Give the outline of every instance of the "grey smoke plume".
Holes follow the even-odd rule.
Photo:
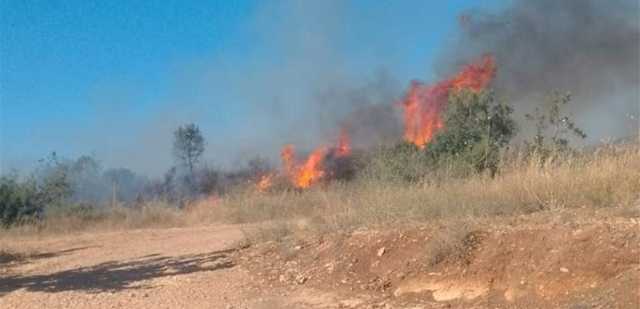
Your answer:
[[[366,80],[362,84],[352,85],[340,85],[332,84],[317,93],[312,103],[317,110],[316,116],[324,126],[322,129],[323,139],[330,141],[336,139],[340,130],[346,130],[349,134],[353,148],[363,148],[396,142],[402,134],[402,121],[399,114],[400,110],[391,104],[400,96],[401,89],[396,81],[386,71],[382,70],[376,73],[374,77]]]
[[[476,11],[468,13],[460,18],[462,33],[443,55],[444,68],[450,68],[483,53],[491,53],[495,55],[498,65],[498,76],[495,86],[514,104],[519,112],[527,112],[547,94],[554,90],[569,91],[574,95],[572,114],[591,136],[592,140],[608,137],[622,137],[637,133],[640,104],[640,15],[639,1],[633,0],[514,0],[512,5],[498,13],[492,13]],[[451,53],[458,55],[451,59]]]

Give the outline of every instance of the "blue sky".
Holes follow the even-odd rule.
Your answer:
[[[298,126],[313,118],[314,110],[306,107],[314,91],[332,83],[357,86],[382,70],[402,85],[415,78],[434,79],[433,64],[443,45],[455,35],[458,16],[469,9],[502,6],[506,1],[491,0],[485,1],[458,0],[446,1],[216,1],[22,1],[0,0],[0,172],[13,168],[28,169],[40,158],[53,150],[69,158],[92,153],[107,166],[124,166],[149,174],[159,174],[171,164],[171,131],[179,124],[193,121],[200,125],[208,141],[207,162],[222,165],[232,163],[257,151],[270,157],[283,142],[314,143],[313,134]],[[283,114],[273,114],[274,109],[284,110]]]

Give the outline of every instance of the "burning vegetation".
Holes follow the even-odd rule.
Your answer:
[[[429,85],[416,81],[412,81],[404,97],[397,104],[403,108],[404,116],[404,139],[422,150],[444,126],[443,114],[449,101],[450,95],[464,90],[478,93],[486,88],[493,79],[496,73],[495,59],[490,55],[486,55],[474,62],[467,65],[451,78]],[[285,145],[281,151],[282,168],[281,175],[285,176],[290,185],[298,189],[306,189],[324,180],[337,178],[345,169],[345,162],[352,154],[351,140],[347,130],[343,128],[335,145],[331,147],[324,145],[317,147],[303,160],[297,159],[294,145]],[[260,176],[256,184],[258,191],[263,192],[272,187],[276,173]]]
[[[295,150],[293,145],[285,145],[281,152],[281,156],[283,169],[283,173],[294,187],[300,189],[306,189],[317,183],[328,175],[335,176],[338,172],[331,167],[339,166],[332,161],[343,159],[351,155],[351,150],[350,139],[346,130],[342,129],[337,144],[333,147],[320,146],[311,152],[304,161],[298,161],[296,157]]]
[[[404,137],[406,141],[414,144],[420,148],[424,148],[433,138],[437,132],[441,130],[444,126],[442,115],[446,108],[450,94],[456,91],[467,90],[478,92],[486,88],[494,77],[496,70],[495,61],[492,56],[488,55],[478,61],[470,64],[465,67],[457,74],[453,78],[441,81],[433,85],[429,85],[413,80],[405,96],[400,103],[404,110],[404,127],[405,125]]]

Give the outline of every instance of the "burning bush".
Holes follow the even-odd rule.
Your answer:
[[[486,91],[478,93],[467,91],[463,91],[450,97],[445,119],[446,128],[436,136],[433,142],[427,146],[427,154],[431,156],[437,161],[444,159],[453,159],[467,165],[480,172],[488,169],[493,175],[497,170],[500,150],[507,145],[516,132],[516,122],[511,118],[512,108],[506,104],[497,102],[493,91]]]
[[[445,125],[443,119],[443,115],[447,108],[447,105],[450,94],[461,91],[469,91],[478,92],[484,90],[493,79],[496,72],[495,61],[492,56],[487,55],[481,59],[464,67],[460,72],[450,79],[443,80],[433,85],[424,84],[418,81],[413,81],[410,86],[404,98],[400,103],[404,110],[405,131],[404,136],[405,140],[423,149]]]
[[[366,167],[362,175],[366,178],[373,178],[385,181],[395,181],[416,182],[427,179],[436,180],[442,174],[449,176],[462,176],[487,170],[494,174],[497,169],[501,151],[508,143],[515,134],[516,126],[511,116],[512,109],[507,105],[496,101],[493,92],[489,91],[476,92],[468,91],[463,91],[451,95],[448,100],[446,111],[443,111],[441,128],[426,145],[422,146],[406,141],[391,147],[382,147],[370,154],[366,160]]]
[[[417,150],[425,148],[441,131],[447,131],[447,119],[445,118],[450,96],[460,93],[481,93],[495,77],[495,62],[492,56],[487,55],[463,68],[460,72],[450,78],[431,85],[427,85],[416,81],[412,82],[404,98],[398,104],[404,109],[404,122],[405,128],[404,139],[413,146],[402,144],[390,150],[383,149],[379,154],[385,157],[394,157],[390,160],[381,160],[373,159],[374,164],[381,164],[383,168],[390,168],[392,178],[414,181],[422,177],[423,164],[411,164],[415,161],[434,161]],[[298,189],[305,189],[322,181],[354,178],[356,171],[356,161],[352,155],[351,142],[345,129],[343,129],[337,143],[334,147],[321,146],[312,151],[305,160],[299,162],[293,145],[286,145],[281,152],[283,170],[282,174],[288,178],[292,186]],[[491,112],[489,104],[484,101],[477,103],[469,103],[470,110],[462,111],[451,119],[466,119],[461,114],[466,112],[466,118],[491,117],[490,113],[503,114],[511,111],[507,109],[500,110],[495,108]],[[453,149],[451,138],[444,138],[441,146],[434,148],[436,153],[460,154],[463,150]],[[257,181],[258,191],[264,191],[270,187],[272,182],[271,176],[261,176]],[[471,133],[471,140],[461,142],[476,146],[478,134]],[[483,167],[490,161],[485,158]],[[479,111],[485,111],[485,115],[479,115]],[[487,132],[491,136],[493,128]],[[440,155],[430,155],[437,159]],[[458,139],[466,137],[459,135]],[[489,120],[490,124],[496,120]],[[460,130],[451,130],[452,133]],[[459,123],[451,123],[455,126]]]
[[[286,145],[281,152],[282,166],[283,168],[282,173],[290,182],[292,186],[298,189],[306,189],[315,184],[326,179],[344,179],[351,178],[355,172],[352,167],[352,161],[350,157],[352,152],[349,135],[345,129],[343,129],[335,146],[331,147],[321,146],[312,151],[304,161],[298,161],[293,145]],[[269,183],[268,178],[262,177],[258,185],[260,189],[264,190],[265,186]]]

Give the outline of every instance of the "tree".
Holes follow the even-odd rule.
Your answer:
[[[125,168],[110,168],[105,171],[102,176],[105,182],[111,190],[112,195],[112,199],[116,199],[120,201],[130,202],[134,200],[143,189],[146,183],[146,179],[138,175],[129,169]]]
[[[108,197],[111,188],[109,183],[108,185],[101,176],[102,172],[102,167],[99,161],[92,155],[83,155],[74,160],[67,160],[66,164],[68,168],[69,173],[68,177],[71,184],[73,192],[72,201],[90,203],[96,204]]]
[[[47,158],[39,160],[40,165],[36,171],[34,176],[38,184],[38,197],[39,203],[45,207],[59,205],[68,201],[71,197],[73,193],[73,186],[71,180],[71,169],[69,164],[60,160],[55,152],[52,152]]]
[[[13,224],[20,223],[24,221],[38,216],[43,211],[43,206],[39,201],[39,195],[35,181],[31,180],[20,182],[16,175],[0,176],[0,225],[5,227]]]
[[[464,91],[455,94],[450,97],[444,119],[445,125],[444,129],[437,134],[433,142],[429,144],[426,150],[428,154],[438,161],[442,159],[452,159],[470,164],[478,171],[489,169],[492,175],[497,171],[501,149],[508,144],[516,132],[516,125],[511,116],[512,108],[508,105],[497,101],[492,91],[485,91],[478,93]]]
[[[205,141],[197,125],[192,123],[179,127],[174,133],[174,142],[173,149],[174,155],[179,162],[189,170],[189,174],[193,177],[194,167],[199,161],[201,156],[204,151]]]
[[[450,96],[443,118],[444,126],[423,150],[412,143],[403,142],[391,147],[382,147],[365,158],[364,167],[361,174],[366,178],[380,179],[386,181],[394,181],[417,182],[427,179],[436,180],[442,175],[448,177],[453,175],[464,176],[473,173],[489,171],[492,176],[497,172],[501,152],[509,143],[517,131],[517,126],[512,117],[512,107],[498,100],[492,91],[483,91],[478,93],[469,91],[459,91]]]

